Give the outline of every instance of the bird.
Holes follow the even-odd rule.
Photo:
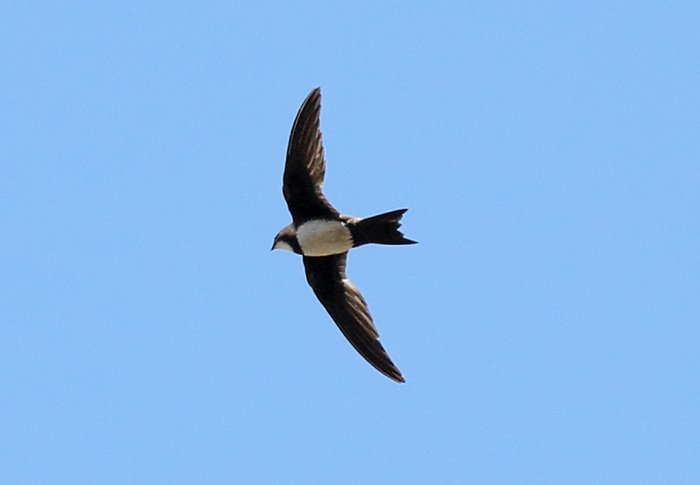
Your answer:
[[[302,255],[307,281],[318,299],[349,342],[366,361],[387,377],[399,383],[406,381],[379,341],[379,335],[362,294],[346,275],[347,254],[350,249],[367,244],[408,245],[417,243],[405,237],[399,229],[401,218],[408,209],[400,209],[366,218],[354,217],[340,213],[326,198],[322,191],[326,168],[320,125],[321,91],[316,87],[305,98],[295,118],[289,139],[283,176],[283,194],[293,221],[280,230],[274,239],[272,250],[283,249]]]

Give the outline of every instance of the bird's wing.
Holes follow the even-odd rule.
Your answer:
[[[339,213],[325,198],[321,189],[325,173],[325,166],[324,153],[321,134],[319,127],[320,103],[320,88],[315,88],[307,97],[300,108],[293,125],[289,141],[283,180],[283,193],[294,222],[297,226],[310,219],[317,218],[337,218]]]
[[[353,346],[369,363],[386,376],[398,382],[405,382],[399,370],[393,363],[378,339],[379,335],[368,310],[367,304],[357,288],[346,276],[345,271],[347,253],[322,257],[303,257],[307,280],[318,298],[347,339]]]

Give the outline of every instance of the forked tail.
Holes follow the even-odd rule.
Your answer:
[[[417,242],[404,237],[403,233],[398,230],[400,226],[400,220],[407,209],[401,209],[362,219],[355,223],[349,225],[355,246],[371,243],[393,245],[414,244]]]

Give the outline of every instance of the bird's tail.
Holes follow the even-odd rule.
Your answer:
[[[400,226],[400,220],[407,209],[400,209],[359,220],[359,221],[349,225],[355,246],[371,243],[393,245],[415,244],[417,242],[404,237],[403,233],[398,230]]]

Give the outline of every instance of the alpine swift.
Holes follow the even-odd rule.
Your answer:
[[[363,297],[345,273],[347,254],[351,248],[370,243],[393,245],[416,244],[399,232],[400,220],[407,209],[400,209],[367,218],[360,218],[341,214],[328,201],[322,192],[325,170],[324,152],[319,125],[321,90],[317,87],[306,97],[297,114],[290,135],[283,178],[283,194],[293,221],[279,232],[274,239],[272,249],[284,249],[302,255],[307,280],[315,294],[347,339],[363,358],[383,374],[397,382],[405,382],[399,370],[392,361],[378,339],[379,335]]]

